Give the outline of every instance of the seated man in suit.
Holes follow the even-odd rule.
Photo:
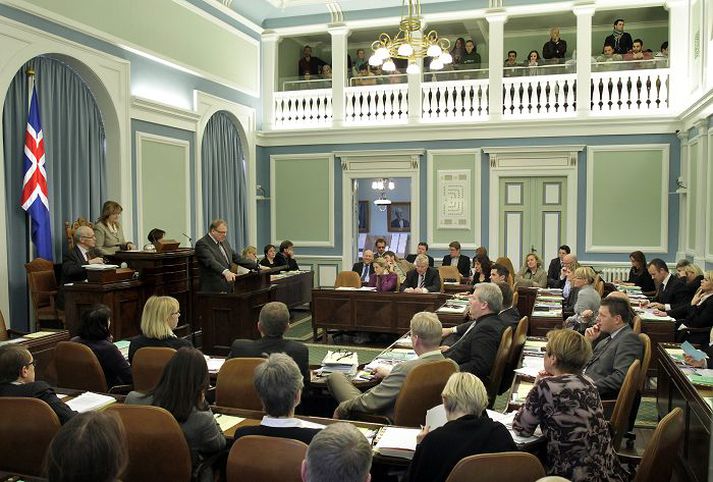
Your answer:
[[[251,269],[258,269],[257,263],[253,260],[241,257],[234,252],[227,241],[228,225],[223,219],[217,219],[211,222],[208,233],[195,244],[195,253],[199,267],[201,291],[218,293],[232,291],[232,285],[237,275],[230,270],[232,263]]]
[[[459,241],[452,241],[449,245],[449,254],[443,257],[442,266],[456,266],[461,275],[462,276],[467,278],[471,276],[470,269],[471,264],[469,256],[460,255],[461,247]]]
[[[406,292],[426,293],[429,292],[440,292],[441,288],[440,277],[437,269],[428,266],[428,258],[424,255],[418,255],[415,260],[415,269],[408,272],[404,281],[401,285],[400,290]]]
[[[551,260],[548,270],[548,280],[547,286],[551,288],[559,287],[560,281],[561,271],[564,265],[564,257],[571,253],[571,248],[567,245],[561,245],[558,250],[558,256]]]
[[[284,240],[279,247],[279,251],[275,257],[275,266],[284,266],[288,267],[283,271],[295,271],[299,270],[299,266],[294,258],[294,244],[288,240]]]
[[[372,448],[364,435],[353,425],[341,422],[329,425],[317,434],[310,444],[301,467],[301,477],[303,482],[370,482],[371,478],[370,471],[372,460]]]
[[[262,419],[260,425],[238,428],[235,433],[235,439],[248,435],[258,435],[293,439],[309,444],[314,436],[319,433],[319,429],[305,427],[303,421],[294,417],[295,409],[300,402],[303,385],[303,378],[299,369],[291,357],[283,353],[271,353],[266,361],[256,367],[254,374],[254,384],[266,414]]]
[[[647,268],[653,279],[657,289],[655,298],[649,307],[663,311],[671,311],[684,305],[690,304],[691,298],[689,298],[685,281],[671,274],[665,262],[659,258],[654,258],[648,264]]]
[[[442,325],[435,313],[421,312],[413,316],[410,323],[411,339],[414,351],[419,355],[417,359],[403,362],[393,367],[391,371],[379,369],[374,373],[378,377],[384,377],[380,384],[363,393],[352,385],[350,380],[343,373],[332,373],[328,380],[329,390],[339,403],[334,413],[334,418],[347,418],[354,413],[370,413],[392,417],[396,400],[406,377],[413,368],[426,362],[444,360],[438,345],[441,339]]]
[[[616,297],[607,297],[601,301],[596,325],[586,329],[585,336],[594,344],[593,355],[589,362],[585,365],[583,373],[593,380],[599,391],[601,399],[616,399],[628,369],[633,361],[642,357],[643,346],[638,336],[634,334],[630,326],[631,318],[630,307],[626,300]]]
[[[352,271],[359,273],[362,285],[366,286],[370,279],[374,274],[372,263],[374,259],[374,253],[370,250],[364,250],[362,257],[362,261],[358,262],[353,265]]]
[[[417,248],[417,254],[411,254],[407,255],[405,259],[410,263],[413,264],[417,255],[426,255],[428,258],[430,267],[435,267],[435,262],[434,258],[427,254],[429,248],[427,242],[419,242]]]
[[[73,237],[75,245],[73,249],[63,258],[62,269],[62,280],[61,284],[79,282],[87,279],[87,271],[85,266],[91,264],[101,264],[105,262],[96,249],[96,239],[94,231],[91,227],[82,225],[75,230]],[[60,285],[57,301],[58,308],[62,309],[64,306],[64,295],[62,287]]]
[[[261,335],[259,340],[236,339],[232,344],[228,358],[257,357],[262,357],[268,354],[281,352],[287,354],[295,361],[303,376],[305,385],[309,384],[310,379],[307,347],[300,342],[284,339],[283,336],[289,326],[290,313],[286,305],[281,302],[269,302],[263,306],[260,312],[257,327]]]
[[[35,381],[35,361],[32,355],[26,347],[16,344],[0,346],[0,397],[30,397],[37,398],[45,402],[57,415],[61,424],[63,424],[72,418],[76,413],[60,400],[45,381]]]
[[[479,283],[470,298],[470,309],[471,317],[475,320],[456,343],[444,351],[444,355],[458,363],[461,371],[472,373],[486,383],[491,371],[500,342],[501,335],[507,326],[498,316],[502,308],[503,294],[495,283]]]

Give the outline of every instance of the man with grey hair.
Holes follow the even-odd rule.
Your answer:
[[[362,284],[366,285],[374,274],[373,269],[373,265],[374,255],[373,251],[367,249],[363,251],[362,261],[358,262],[353,265],[352,271],[359,273]]]
[[[507,325],[499,318],[498,314],[501,310],[503,297],[500,289],[495,283],[479,283],[470,298],[470,314],[474,321],[460,339],[449,348],[444,351],[444,355],[458,363],[461,371],[472,373],[479,378],[486,384],[492,368],[499,345],[501,336]]]
[[[369,482],[371,478],[370,471],[372,459],[372,449],[367,439],[357,428],[350,424],[340,422],[328,426],[315,436],[310,444],[301,467],[301,477],[304,482]]]
[[[309,444],[314,436],[318,433],[319,429],[306,427],[303,421],[294,417],[295,410],[300,401],[302,390],[304,386],[302,374],[296,364],[291,357],[283,353],[272,353],[267,360],[255,368],[254,379],[254,384],[266,414],[258,426],[248,426],[237,429],[235,433],[235,439],[248,435],[259,435],[294,439]]]
[[[289,326],[290,313],[286,305],[281,302],[269,302],[263,306],[260,312],[257,327],[261,335],[260,340],[237,339],[233,341],[228,358],[255,357],[262,357],[267,354],[278,353],[286,353],[294,360],[303,376],[304,384],[308,387],[310,380],[308,356],[309,358],[308,348],[303,344],[297,341],[283,339],[283,336]]]
[[[96,249],[96,239],[94,231],[91,227],[84,225],[77,227],[73,235],[74,243],[74,248],[64,256],[62,266],[62,280],[57,299],[57,307],[61,309],[64,308],[64,293],[62,288],[63,284],[84,281],[87,277],[86,265],[95,264],[102,264],[104,261]]]
[[[413,315],[410,325],[412,346],[418,358],[398,364],[391,371],[379,369],[373,375],[383,379],[380,384],[363,393],[352,385],[350,380],[342,373],[332,373],[328,380],[329,390],[339,403],[334,413],[334,418],[347,418],[353,413],[369,413],[383,415],[392,418],[396,399],[408,374],[413,368],[427,362],[445,360],[439,348],[441,337],[442,325],[435,313],[421,312]]]
[[[414,259],[415,268],[407,273],[404,281],[401,285],[400,290],[405,292],[414,293],[440,292],[441,288],[441,283],[439,274],[437,269],[429,266],[429,260],[426,255],[420,254]]]

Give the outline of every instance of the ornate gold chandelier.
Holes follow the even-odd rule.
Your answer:
[[[440,38],[435,30],[429,31],[426,35],[422,35],[422,22],[420,0],[403,0],[404,13],[399,24],[399,31],[392,39],[387,33],[381,33],[378,40],[374,41],[371,46],[374,53],[369,57],[369,65],[374,66],[382,66],[382,70],[389,72],[395,71],[396,67],[393,58],[409,60],[407,73],[420,73],[420,66],[418,60],[428,57],[432,58],[430,65],[430,70],[439,70],[453,61],[449,51],[450,43],[448,39]]]

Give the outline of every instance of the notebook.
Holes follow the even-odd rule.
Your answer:
[[[112,397],[91,392],[85,392],[65,403],[73,410],[80,413],[100,410],[116,402],[116,399]]]
[[[412,459],[417,445],[417,439],[420,429],[414,428],[386,427],[382,427],[377,434],[375,438],[375,445],[374,450],[380,454],[385,456],[408,459]]]

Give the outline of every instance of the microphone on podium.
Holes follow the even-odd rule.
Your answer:
[[[192,247],[192,238],[186,234],[184,233],[182,233],[183,236],[188,239],[190,247],[191,245]]]

